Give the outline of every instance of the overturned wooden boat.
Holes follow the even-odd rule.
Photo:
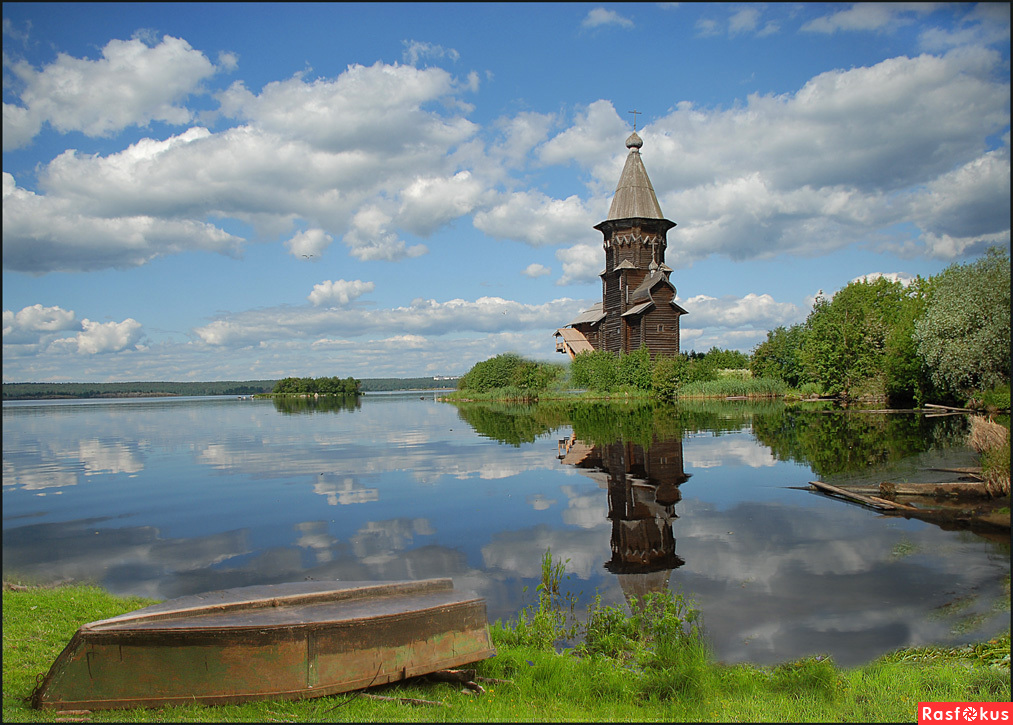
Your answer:
[[[467,664],[493,656],[484,599],[454,590],[451,578],[403,582],[303,582],[228,589],[183,597],[80,627],[31,696],[34,708],[78,710],[163,706],[192,703],[225,704],[260,699],[301,699],[355,690]]]

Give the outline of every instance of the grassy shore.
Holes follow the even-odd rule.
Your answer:
[[[471,695],[454,685],[414,680],[370,691],[387,697],[426,700],[443,704],[418,706],[348,694],[293,702],[260,702],[218,707],[194,706],[95,712],[77,716],[93,722],[363,722],[632,721],[875,722],[914,721],[918,701],[1002,701],[1010,699],[1010,632],[990,641],[953,649],[927,648],[899,650],[859,668],[839,669],[830,659],[814,657],[773,667],[720,664],[710,657],[693,624],[692,610],[677,601],[663,602],[654,617],[603,607],[596,608],[590,637],[582,648],[560,654],[550,645],[562,620],[543,592],[542,605],[508,625],[497,623],[491,628],[498,655],[477,665],[479,675],[505,682],[485,683],[485,694]],[[26,703],[38,675],[45,672],[79,625],[132,610],[151,602],[115,597],[95,587],[10,588],[5,584],[3,595],[3,722],[54,722],[63,715],[32,710]]]

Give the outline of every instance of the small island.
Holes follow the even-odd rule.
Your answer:
[[[277,382],[269,395],[273,396],[282,395],[290,395],[308,397],[333,396],[361,396],[361,381],[351,377],[342,379],[335,376],[318,378],[304,377],[287,377]]]

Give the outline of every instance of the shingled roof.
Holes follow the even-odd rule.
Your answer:
[[[642,161],[639,150],[644,143],[635,130],[626,141],[626,145],[630,150],[611,204],[607,220],[613,220],[635,218],[664,219],[654,190]]]

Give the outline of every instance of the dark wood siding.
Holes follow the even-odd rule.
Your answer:
[[[601,276],[604,319],[591,330],[580,329],[596,349],[602,349],[616,354],[633,351],[646,344],[650,350],[652,358],[659,354],[674,355],[680,351],[680,315],[670,304],[675,290],[665,285],[656,286],[651,298],[655,305],[643,315],[636,318],[622,318],[623,314],[636,304],[642,304],[645,300],[642,296],[635,304],[627,298],[650,274],[652,263],[664,264],[667,245],[667,230],[675,225],[663,219],[629,219],[604,222],[596,227],[602,231],[606,267]]]
[[[644,325],[645,333],[645,343],[649,347],[652,359],[660,354],[672,356],[679,353],[679,315],[670,305],[664,304],[645,315]]]

